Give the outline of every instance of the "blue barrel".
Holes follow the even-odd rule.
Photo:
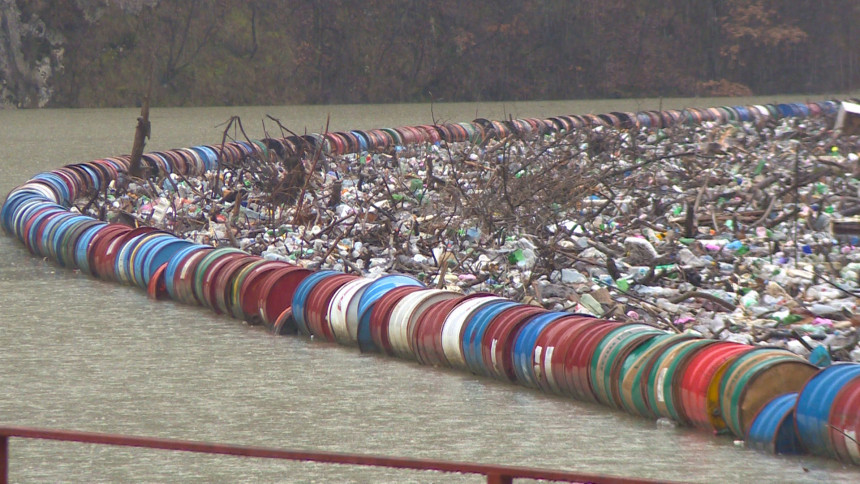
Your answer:
[[[62,215],[68,213],[65,208],[50,208],[35,215],[31,218],[32,222],[26,235],[25,243],[31,252],[41,255],[38,251],[40,250],[39,245],[42,242],[40,237],[43,232],[43,228],[50,223],[52,219]]]
[[[836,114],[840,107],[840,103],[833,101],[824,101],[819,103],[823,113],[828,114]]]
[[[178,250],[183,246],[192,244],[192,242],[179,239],[172,234],[164,233],[152,234],[144,240],[132,255],[131,264],[131,282],[144,289],[148,289],[148,284],[152,274],[159,266],[152,267],[150,272],[150,266],[149,262],[152,255],[160,251],[163,246],[178,243],[181,245],[175,249]],[[160,262],[165,263],[169,257]]]
[[[136,248],[148,237],[153,235],[149,232],[145,232],[137,235],[126,241],[119,250],[114,261],[114,273],[112,278],[124,284],[133,284],[133,279],[132,256]]]
[[[370,141],[366,133],[362,131],[355,130],[351,132],[359,142],[359,148],[361,153],[368,151],[368,148],[370,144]]]
[[[142,288],[146,289],[148,285],[149,279],[146,274],[146,266],[147,260],[152,252],[160,249],[164,244],[180,240],[170,233],[149,233],[140,243],[132,253],[129,262],[129,282]],[[186,242],[188,245],[192,242]],[[153,270],[157,269],[157,265]]]
[[[201,250],[211,250],[214,248],[208,245],[196,244],[192,244],[192,245],[182,248],[172,255],[168,261],[168,264],[165,270],[165,286],[172,300],[180,301],[179,295],[177,294],[175,284],[174,285],[176,272],[181,264],[186,258],[186,257],[194,252]]]
[[[811,116],[810,115],[810,110],[808,106],[804,103],[794,103],[793,105],[800,116],[807,117]]]
[[[60,242],[60,246],[56,248],[57,252],[57,259],[59,264],[64,267],[77,267],[75,260],[75,252],[78,239],[83,235],[85,231],[93,227],[104,225],[107,223],[87,217],[90,220],[82,220],[72,225],[66,232],[63,238]]]
[[[68,236],[75,228],[80,226],[85,222],[90,222],[94,220],[90,217],[84,215],[70,214],[70,217],[66,218],[54,232],[51,237],[47,242],[47,250],[51,257],[61,265],[66,266],[62,253]]]
[[[33,200],[30,202],[22,204],[21,208],[15,215],[13,222],[13,232],[21,243],[27,244],[27,235],[24,230],[27,224],[31,219],[36,217],[37,213],[44,212],[46,208],[64,212],[65,208],[57,204],[49,202],[37,200]]]
[[[84,273],[92,276],[93,274],[89,264],[89,252],[90,244],[95,236],[101,230],[110,225],[106,223],[101,223],[103,224],[96,225],[83,232],[78,238],[75,244],[74,259],[75,266]]]
[[[179,239],[174,237],[170,237],[162,240],[160,244],[154,247],[148,252],[143,260],[142,265],[143,285],[140,287],[147,287],[152,277],[160,266],[172,260],[173,256],[185,248],[199,246],[199,245],[187,240]]]
[[[525,386],[534,388],[538,387],[534,371],[534,364],[532,357],[538,337],[543,330],[551,323],[562,317],[570,315],[572,313],[562,312],[550,312],[543,314],[539,314],[526,323],[517,335],[512,347],[512,357],[514,372],[519,383]]]
[[[86,173],[88,177],[85,181],[85,183],[88,189],[93,189],[97,190],[101,188],[102,182],[101,178],[100,178],[98,169],[94,167],[87,163],[82,163],[75,166],[77,166]]]
[[[147,260],[151,254],[165,244],[178,240],[175,236],[168,234],[161,234],[157,235],[153,234],[141,243],[133,254],[130,261],[131,275],[131,282],[137,286],[146,289],[148,284],[149,279],[145,274]]]
[[[747,446],[756,450],[773,454],[787,454],[794,455],[804,453],[803,446],[796,433],[794,423],[794,408],[798,395],[797,391],[775,397],[761,408],[754,418],[745,438],[745,442]]]
[[[336,271],[328,270],[322,270],[309,275],[302,280],[298,285],[294,293],[292,301],[293,319],[295,320],[298,331],[306,335],[310,335],[306,320],[304,316],[307,298],[313,288],[327,277],[341,273]]]
[[[481,345],[483,337],[488,325],[498,314],[507,309],[520,304],[512,301],[497,301],[484,306],[473,314],[469,321],[465,322],[463,333],[463,342],[462,342],[464,357],[466,364],[474,374],[490,376],[484,365]]]
[[[43,172],[34,176],[31,180],[38,180],[51,186],[56,192],[58,196],[57,202],[66,205],[71,204],[69,189],[65,182],[57,175],[51,172]]]
[[[358,341],[359,347],[362,352],[375,352],[379,351],[371,336],[370,325],[370,321],[371,311],[377,300],[390,290],[396,287],[411,285],[425,287],[424,284],[410,276],[399,274],[393,274],[380,277],[369,284],[362,294],[358,304]]]
[[[8,216],[9,227],[7,233],[21,239],[20,232],[25,218],[25,212],[35,210],[50,202],[38,195],[27,192],[28,196],[16,197],[13,203],[10,203],[10,209]],[[60,205],[55,206],[62,208]]]
[[[200,146],[191,147],[200,154],[204,162],[205,168],[210,171],[217,170],[219,165],[219,158],[217,152],[208,146],[202,145]]]
[[[69,212],[65,213],[52,218],[44,224],[41,239],[37,241],[37,246],[36,248],[40,256],[56,260],[56,252],[51,250],[51,246],[54,245],[53,240],[56,235],[58,230],[62,227],[63,223],[76,215]]]
[[[752,121],[752,116],[748,108],[745,106],[738,105],[733,107],[734,110],[737,114],[740,121]]]
[[[17,213],[18,209],[27,203],[34,203],[40,200],[38,195],[29,191],[17,191],[9,194],[7,198],[0,209],[0,221],[5,232],[9,234],[13,234],[14,226],[14,219]]]
[[[821,370],[808,381],[799,394],[795,410],[795,424],[800,440],[805,448],[811,453],[823,456],[836,457],[831,445],[829,434],[829,417],[832,404],[837,395],[844,385],[860,374],[860,364],[845,363],[832,365]]]

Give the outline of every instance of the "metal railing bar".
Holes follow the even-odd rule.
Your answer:
[[[647,479],[621,477],[524,467],[490,465],[461,462],[316,451],[287,450],[252,446],[246,446],[173,439],[145,437],[100,433],[13,426],[0,426],[0,484],[8,483],[8,441],[10,437],[84,443],[225,455],[362,466],[370,466],[417,470],[425,470],[454,473],[479,474],[487,476],[489,483],[509,483],[514,478],[523,478],[569,482],[587,482],[617,484],[666,482]]]

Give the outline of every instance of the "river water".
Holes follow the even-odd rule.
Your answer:
[[[822,459],[765,456],[735,445],[731,439],[682,428],[662,428],[653,422],[595,405],[585,404],[474,376],[376,356],[360,355],[356,350],[298,337],[273,337],[262,330],[207,311],[170,302],[151,302],[141,290],[98,281],[32,256],[5,233],[0,236],[0,424],[106,432],[284,448],[364,453],[552,468],[635,477],[700,482],[860,482],[860,470]],[[481,482],[480,477],[302,463],[14,439],[10,443],[10,478],[12,482]],[[283,107],[155,108],[151,112],[152,136],[147,151],[221,142],[224,121],[239,114],[250,137],[278,134],[277,125],[262,120],[269,114],[295,132],[332,130],[361,129],[487,118],[491,119],[657,109],[661,101],[650,100],[469,104]],[[138,109],[92,110],[0,111],[0,191],[3,195],[37,173],[63,165],[130,152]],[[663,108],[770,102],[774,99],[691,99],[662,101]],[[776,101],[806,100],[787,96]]]

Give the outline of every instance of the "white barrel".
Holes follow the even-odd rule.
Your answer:
[[[465,323],[471,319],[475,312],[485,305],[494,301],[505,300],[501,297],[488,295],[484,297],[476,297],[465,301],[459,304],[448,314],[442,328],[442,341],[444,353],[446,358],[452,367],[468,370],[462,348],[462,333]]]
[[[434,303],[460,296],[457,292],[438,289],[424,289],[406,295],[398,302],[392,310],[388,330],[388,335],[392,351],[398,356],[405,359],[416,359],[412,344],[412,334],[414,330],[415,323],[423,312]]]
[[[327,312],[327,319],[336,341],[345,345],[356,345],[358,329],[358,303],[365,289],[374,280],[367,278],[360,278],[349,282],[337,290],[331,298]]]

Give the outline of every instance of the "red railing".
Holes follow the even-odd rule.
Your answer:
[[[128,436],[111,434],[9,426],[0,428],[0,484],[8,484],[8,472],[9,438],[37,439],[180,451],[324,463],[394,468],[484,475],[489,484],[511,483],[516,478],[524,478],[568,482],[623,483],[645,483],[657,481],[619,477],[522,467],[487,465],[471,463],[339,453],[287,450],[170,439]]]

